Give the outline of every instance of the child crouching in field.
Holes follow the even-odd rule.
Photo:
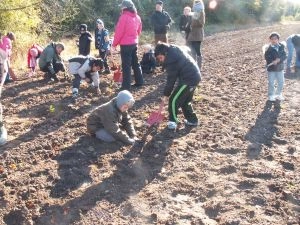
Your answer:
[[[144,51],[143,56],[141,62],[140,62],[143,74],[149,74],[154,72],[156,65],[156,61],[154,53],[154,50],[153,50],[151,45],[149,43],[148,45],[144,45],[143,48]]]
[[[128,109],[132,107],[135,101],[131,93],[126,90],[122,90],[124,91],[119,92],[117,96],[110,101],[96,108],[87,119],[87,129],[90,134],[95,136],[99,139],[105,142],[112,142],[118,140],[123,142],[127,144],[134,144],[135,140],[136,134],[132,120],[128,113]]]
[[[269,37],[270,41],[270,45],[267,48],[265,52],[265,58],[267,66],[268,76],[268,100],[271,101],[276,101],[276,99],[283,102],[284,98],[282,92],[284,85],[284,62],[287,58],[285,50],[285,46],[281,43],[279,42],[279,38],[280,38],[279,34],[275,32],[272,32]],[[275,90],[275,84],[277,81],[277,87]]]
[[[100,84],[98,71],[102,70],[103,66],[103,62],[102,59],[90,57],[88,56],[76,56],[76,57],[69,59],[69,72],[74,75],[72,92],[72,96],[75,100],[78,96],[79,89],[81,81],[81,80],[85,80],[92,85],[96,93],[100,93],[99,84]]]
[[[30,71],[28,76],[30,77],[35,74],[35,72],[37,65],[37,61],[41,54],[44,48],[37,44],[33,44],[29,49],[28,51],[27,58],[27,64],[29,69],[30,67]]]

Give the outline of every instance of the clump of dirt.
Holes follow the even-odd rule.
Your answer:
[[[286,99],[283,103],[276,102],[272,104],[266,101],[267,80],[261,48],[271,31],[278,31],[283,39],[296,31],[300,32],[300,24],[292,24],[256,28],[245,30],[221,33],[206,38],[203,44],[204,64],[202,74],[203,80],[196,92],[194,100],[194,107],[202,124],[196,128],[188,128],[181,125],[179,131],[171,132],[165,128],[165,122],[155,129],[151,130],[143,143],[130,147],[118,142],[109,144],[101,142],[86,134],[85,121],[91,110],[115,96],[117,87],[112,81],[112,75],[102,75],[101,80],[102,95],[97,96],[89,91],[87,86],[82,85],[80,92],[81,98],[74,104],[71,99],[71,83],[67,80],[57,83],[44,83],[41,75],[6,85],[3,93],[4,119],[9,135],[9,142],[0,148],[0,224],[42,224],[186,224],[299,224],[300,201],[299,152],[300,140],[299,79],[294,75],[287,77],[284,92]],[[143,137],[147,131],[144,124],[150,113],[158,109],[160,96],[165,82],[165,75],[158,69],[156,74],[145,76],[145,87],[131,91],[137,100],[131,111],[139,137]]]

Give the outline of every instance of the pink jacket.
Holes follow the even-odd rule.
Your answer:
[[[2,41],[0,41],[0,48],[4,50],[6,53],[8,57],[10,57],[12,53],[12,42],[9,37],[5,36],[2,39]]]
[[[133,12],[128,11],[124,10],[126,11],[123,11],[120,17],[116,26],[115,33],[112,46],[115,47],[118,45],[130,45],[137,44],[138,42],[138,38],[142,30],[142,24],[140,16]]]

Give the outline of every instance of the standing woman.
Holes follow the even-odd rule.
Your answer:
[[[201,43],[203,41],[204,35],[205,14],[204,9],[204,4],[202,0],[195,0],[194,2],[193,9],[193,13],[191,21],[190,31],[187,38],[188,45],[191,49],[193,56],[196,61],[198,65],[199,69],[201,69],[202,64]]]
[[[141,67],[138,61],[137,51],[138,39],[141,33],[142,29],[142,24],[141,19],[139,15],[137,15],[137,11],[132,1],[130,0],[123,0],[122,5],[121,3],[122,12],[115,29],[115,33],[112,45],[113,49],[120,44],[122,66],[123,76],[123,80],[121,88],[123,90],[131,90],[131,66],[133,70],[135,82],[134,87],[141,87],[144,83]]]

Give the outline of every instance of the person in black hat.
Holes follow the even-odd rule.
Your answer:
[[[81,24],[80,27],[80,35],[81,33],[78,44],[79,50],[79,55],[81,55],[85,56],[90,55],[91,43],[93,39],[91,34],[88,30],[87,32],[87,25],[85,24]]]
[[[159,43],[157,42],[159,41],[167,43],[168,42],[167,33],[170,27],[172,20],[168,13],[169,12],[164,11],[163,8],[163,2],[161,1],[157,1],[156,4],[156,11],[152,14],[151,21],[154,28],[155,40],[155,44]]]

